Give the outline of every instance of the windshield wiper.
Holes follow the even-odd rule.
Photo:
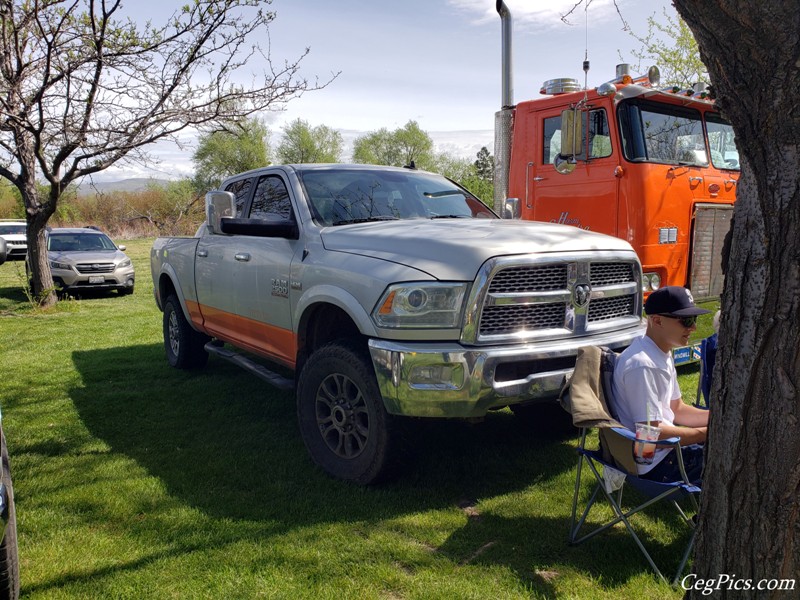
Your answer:
[[[384,215],[382,216],[376,216],[361,218],[340,220],[332,223],[333,226],[348,224],[352,224],[370,222],[382,221],[399,220],[398,217],[392,216]]]
[[[472,218],[472,215],[454,214],[444,214],[440,215],[438,214],[434,214],[429,217],[431,219],[460,218]]]
[[[450,190],[445,190],[437,192],[423,192],[423,195],[430,198],[437,198],[456,195],[467,196],[463,191],[456,189]]]

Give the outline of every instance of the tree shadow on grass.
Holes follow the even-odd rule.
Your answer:
[[[523,583],[546,597],[555,597],[547,568],[535,565],[565,564],[613,583],[641,573],[638,561],[620,571],[616,560],[606,568],[589,545],[572,550],[566,543],[572,484],[552,483],[574,469],[577,461],[573,444],[569,440],[541,437],[508,411],[490,414],[482,423],[417,419],[406,424],[407,444],[415,451],[395,480],[379,486],[361,488],[331,479],[312,465],[297,430],[294,394],[275,390],[235,366],[212,357],[205,371],[185,372],[167,367],[161,344],[73,352],[72,358],[82,381],[69,394],[92,440],[41,442],[27,449],[22,441],[17,450],[49,456],[82,456],[87,467],[80,486],[109,478],[109,469],[98,466],[101,462],[132,460],[163,485],[169,498],[138,500],[145,519],[127,534],[151,541],[161,548],[172,543],[175,555],[207,542],[194,527],[178,527],[170,520],[171,503],[196,508],[212,519],[217,532],[211,547],[233,543],[240,539],[265,539],[316,524],[379,523],[386,519],[433,510],[455,510],[499,498],[509,506],[525,495],[530,486],[549,485],[566,496],[557,512],[566,516],[542,516],[535,505],[528,516],[512,517],[488,514],[468,519],[465,526],[454,531],[444,544],[434,550],[456,563],[484,562],[505,565],[514,571]],[[82,513],[98,524],[117,517],[99,500]],[[42,590],[71,582],[59,580],[37,584]],[[131,478],[129,465],[119,479]],[[99,453],[98,444],[111,450]]]
[[[204,371],[184,372],[167,367],[160,344],[73,352],[73,359],[83,383],[69,392],[79,414],[90,433],[118,452],[131,458],[165,483],[169,492],[214,516],[237,519],[277,519],[288,525],[330,520],[383,518],[408,511],[452,506],[463,497],[484,498],[519,490],[538,480],[547,480],[572,467],[574,454],[569,444],[533,438],[510,413],[492,415],[479,425],[448,421],[416,420],[405,428],[413,455],[393,482],[364,489],[329,478],[311,463],[297,429],[294,394],[274,389],[236,367],[212,357]]]

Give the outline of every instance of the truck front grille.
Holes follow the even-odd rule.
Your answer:
[[[82,274],[94,274],[113,273],[115,269],[114,263],[80,263],[76,265],[77,271]]]
[[[592,334],[637,324],[641,317],[641,270],[638,263],[630,258],[629,252],[623,260],[615,253],[603,253],[603,260],[592,260],[587,256],[563,255],[556,259],[538,256],[500,259],[485,266],[485,273],[477,279],[472,299],[474,303],[469,309],[462,340],[479,344],[534,341],[541,339],[554,339]]]

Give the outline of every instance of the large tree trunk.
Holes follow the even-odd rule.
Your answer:
[[[796,1],[674,0],[676,8],[695,34],[722,110],[733,124],[743,165],[735,209],[733,235],[722,302],[722,321],[701,506],[701,516],[693,570],[697,576],[686,583],[728,576],[752,588],[743,595],[727,582],[714,592],[714,597],[796,597],[800,585],[787,595],[786,589],[756,590],[761,580],[800,579],[800,379],[800,48],[800,6]],[[689,597],[703,597],[701,588],[688,591]]]
[[[54,211],[55,202],[49,202],[44,205],[40,202],[38,191],[34,181],[21,181],[19,187],[26,211],[27,233],[27,269],[33,297],[41,308],[55,305],[57,300],[49,262],[45,235],[47,223]]]

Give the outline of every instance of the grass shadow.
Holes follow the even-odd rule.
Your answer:
[[[207,368],[199,372],[182,372],[167,367],[161,344],[73,352],[72,358],[83,383],[69,392],[81,419],[92,435],[104,441],[113,451],[128,456],[165,484],[170,493],[213,516],[231,519],[276,520],[288,527],[326,521],[381,519],[411,511],[454,506],[464,498],[485,498],[520,490],[534,482],[549,480],[574,466],[574,452],[569,444],[533,438],[510,413],[492,415],[479,425],[448,421],[416,420],[406,428],[414,455],[394,482],[366,489],[330,479],[311,464],[297,430],[294,394],[275,390],[230,364],[211,358]]]

